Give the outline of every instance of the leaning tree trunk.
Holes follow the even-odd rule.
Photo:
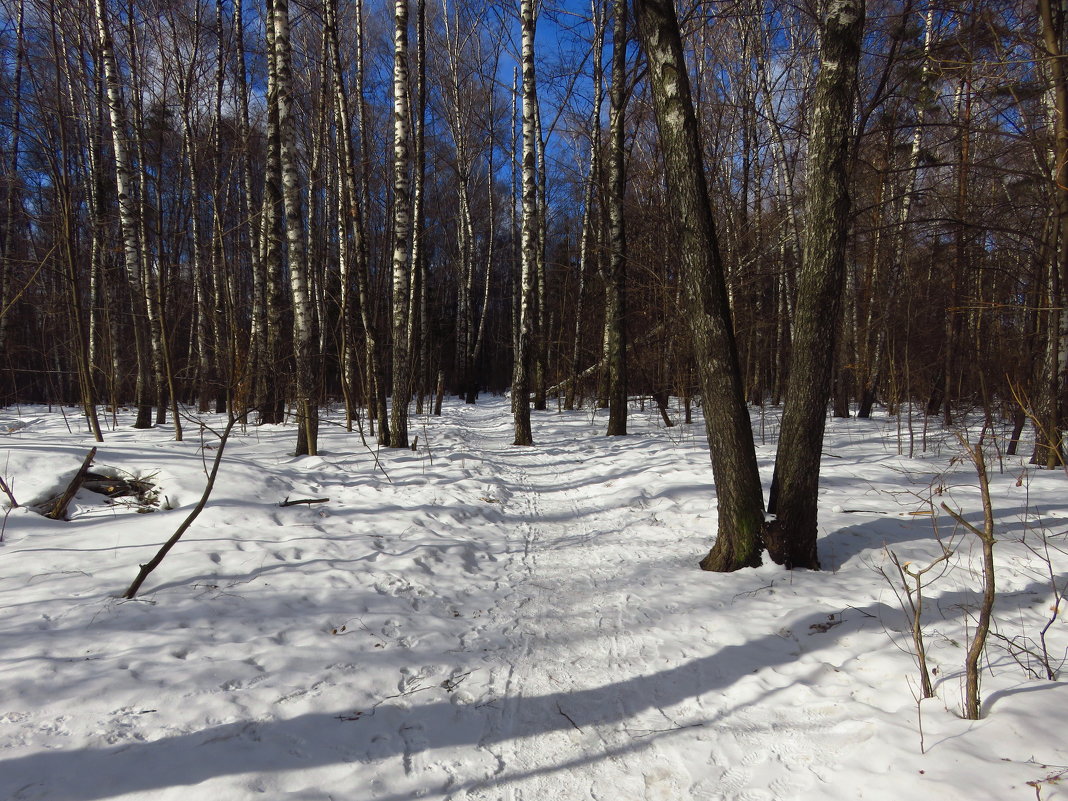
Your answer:
[[[808,192],[803,259],[800,275],[787,391],[768,511],[776,516],[776,535],[768,537],[766,545],[773,560],[788,567],[819,568],[817,552],[817,503],[823,438],[832,382],[835,343],[845,269],[845,245],[849,219],[849,149],[857,66],[864,20],[864,0],[825,0],[819,71],[816,87],[808,169]]]
[[[668,191],[679,226],[683,292],[699,373],[719,511],[718,536],[714,547],[700,565],[706,570],[727,571],[761,564],[764,518],[763,499],[749,415],[745,400],[722,261],[712,214],[696,118],[673,0],[634,0],[640,38],[649,63],[649,79],[664,158]]]

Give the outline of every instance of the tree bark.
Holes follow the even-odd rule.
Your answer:
[[[627,404],[628,400],[626,306],[627,263],[624,203],[626,188],[625,157],[625,112],[628,94],[626,84],[627,6],[626,0],[613,0],[613,30],[612,83],[609,95],[610,103],[610,133],[609,179],[610,185],[608,208],[610,251],[606,284],[606,350],[608,358],[608,388],[609,416],[606,435],[611,436],[627,435]]]
[[[817,550],[817,510],[820,464],[828,401],[831,395],[835,345],[845,267],[845,243],[849,220],[849,150],[854,104],[854,91],[864,18],[864,0],[824,0],[820,59],[809,148],[808,188],[803,259],[800,275],[788,385],[768,511],[776,516],[776,535],[766,542],[772,560],[789,568],[819,569]]]
[[[390,447],[408,448],[408,408],[410,397],[410,362],[408,344],[408,323],[409,307],[411,207],[409,168],[410,162],[408,43],[408,0],[395,0],[393,99],[394,144],[393,175],[394,200],[392,266],[392,298],[393,332],[392,363],[393,368],[391,417],[390,422]]]
[[[293,112],[293,89],[288,0],[274,0],[271,18],[274,34],[274,57],[278,88],[276,95],[278,118],[279,154],[282,177],[282,190],[290,282],[293,306],[294,401],[298,428],[296,455],[317,455],[318,418],[317,377],[308,268],[301,208],[301,186],[296,154],[296,123]]]
[[[703,569],[723,572],[760,564],[764,518],[763,499],[749,415],[745,402],[722,260],[712,214],[699,136],[677,17],[672,0],[635,0],[634,5],[640,38],[649,63],[649,75],[672,209],[678,223],[684,301],[697,360],[719,512],[718,536],[714,547],[701,563]]]
[[[535,25],[534,0],[522,0],[520,10],[522,33],[521,67],[522,71],[522,208],[518,326],[513,370],[512,399],[515,434],[514,444],[520,446],[533,446],[530,416],[531,368],[535,319],[535,287],[538,258],[538,197],[537,186],[535,106],[537,101],[534,56]]]
[[[1065,364],[1068,359],[1068,312],[1065,308],[1065,291],[1068,286],[1068,73],[1064,65],[1064,45],[1066,8],[1063,3],[1052,0],[1037,0],[1049,73],[1052,81],[1054,129],[1052,180],[1054,185],[1053,213],[1056,219],[1055,246],[1049,267],[1047,286],[1048,308],[1044,313],[1046,334],[1045,353],[1037,388],[1036,441],[1032,462],[1051,469],[1065,464],[1063,432],[1065,426],[1064,413],[1068,398],[1068,381],[1065,375]]]

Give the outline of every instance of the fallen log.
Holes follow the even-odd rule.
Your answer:
[[[154,489],[154,485],[145,479],[115,477],[92,472],[88,472],[83,483],[84,488],[95,493],[111,498],[128,497],[136,497],[140,499],[147,493]]]

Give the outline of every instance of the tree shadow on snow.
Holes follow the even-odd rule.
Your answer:
[[[873,510],[857,513],[857,518],[870,518],[853,525],[839,528],[819,538],[818,545],[821,565],[824,570],[835,572],[845,565],[850,559],[866,552],[878,553],[885,547],[899,546],[905,543],[936,544],[932,521],[929,515],[888,514],[870,519],[880,512]],[[995,536],[1001,541],[1020,540],[1030,525],[1024,521],[1029,510],[1024,507],[995,509]],[[946,515],[940,513],[938,521],[940,534],[944,542],[948,543],[954,531],[955,522]],[[967,521],[981,528],[983,520],[981,511],[964,511],[961,516]],[[965,545],[975,538],[972,534],[958,530],[954,540],[959,544],[963,535]]]
[[[244,720],[166,736],[149,742],[125,740],[119,744],[73,751],[49,750],[0,761],[0,798],[47,798],[51,801],[94,801],[128,793],[156,791],[171,787],[196,785],[216,777],[306,770],[352,763],[354,772],[366,771],[369,764],[400,757],[408,764],[413,756],[441,748],[490,749],[553,733],[594,732],[600,727],[628,730],[628,723],[649,712],[660,716],[663,732],[635,731],[633,748],[616,748],[618,753],[645,748],[656,736],[677,728],[660,710],[726,688],[759,671],[793,662],[798,656],[796,640],[771,634],[746,643],[726,646],[715,653],[667,669],[594,688],[532,696],[518,694],[479,704],[456,704],[450,693],[438,686],[404,698],[411,706],[387,702],[365,711],[343,706],[331,712],[309,713],[286,719]],[[469,780],[471,787],[487,787],[533,775],[596,762],[614,754],[600,745],[594,753],[578,757],[584,747],[571,743],[576,759],[535,767],[530,773],[494,775],[494,770]],[[803,617],[791,627],[800,631],[827,620],[829,609]],[[877,602],[865,613],[883,615],[889,608]],[[705,720],[686,725],[714,725],[718,715],[714,710]],[[837,627],[839,632],[853,630],[865,619],[858,615],[855,624]],[[722,693],[707,701],[712,710],[724,700]],[[820,637],[823,647],[840,634],[836,632]],[[453,794],[459,789],[454,783],[448,789]]]
[[[124,794],[195,785],[223,776],[270,774],[351,765],[351,772],[363,783],[372,767],[392,759],[401,759],[407,772],[413,760],[438,749],[465,749],[465,754],[493,757],[469,760],[469,774],[447,781],[428,772],[428,789],[444,792],[496,788],[531,777],[576,768],[644,749],[657,740],[694,727],[714,727],[742,708],[764,702],[781,690],[806,681],[797,659],[834,646],[838,639],[866,627],[880,627],[902,613],[887,604],[876,602],[846,613],[845,624],[826,630],[827,615],[840,609],[821,609],[789,623],[794,635],[769,634],[742,644],[724,646],[714,653],[673,667],[594,688],[529,696],[519,693],[481,703],[457,703],[446,686],[433,684],[396,702],[397,696],[364,710],[343,706],[329,712],[308,713],[285,719],[243,720],[145,741],[127,739],[118,744],[72,751],[48,750],[0,761],[0,796],[7,798],[47,798],[51,801],[94,801]],[[532,758],[516,758],[517,765],[501,757],[499,751],[511,744],[515,755],[524,754],[523,740],[555,734],[553,764],[531,764]],[[675,722],[664,709],[701,698],[684,723]],[[1038,581],[1019,594],[1040,592],[1045,588]],[[380,797],[390,801],[406,800],[411,793]],[[777,668],[793,664],[796,674],[784,675]],[[728,694],[726,690],[748,679],[749,683]],[[614,744],[602,735],[607,732],[618,735]],[[398,765],[389,769],[398,776],[403,769]]]

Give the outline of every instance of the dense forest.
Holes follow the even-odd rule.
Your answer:
[[[711,341],[698,331],[680,257],[691,233],[678,208],[646,25],[657,2],[554,2],[273,0],[245,7],[240,0],[1,0],[0,21],[0,402],[78,403],[96,428],[97,409],[135,404],[142,428],[171,418],[180,437],[179,404],[242,412],[276,423],[292,410],[300,424],[299,452],[314,452],[320,404],[343,402],[349,423],[395,447],[408,445],[408,409],[431,413],[444,392],[475,401],[480,392],[528,387],[534,406],[599,404],[641,393],[664,407],[668,397],[699,398]],[[717,252],[710,270],[720,274],[743,397],[750,405],[782,402],[792,359],[818,335],[833,344],[827,392],[839,417],[915,405],[950,422],[971,408],[1036,428],[1038,462],[1058,464],[1066,404],[1068,253],[1068,82],[1064,67],[1066,5],[1062,0],[870,0],[866,3],[683,0],[676,8]],[[821,118],[821,76],[833,72],[828,21],[840,5],[860,6],[863,25],[855,68],[840,71],[846,121],[840,147],[830,148]],[[802,264],[834,250],[817,228],[821,199],[841,215],[842,262],[822,295],[803,292]],[[811,306],[825,333],[803,329]],[[835,170],[844,177],[838,193],[824,180]]]

